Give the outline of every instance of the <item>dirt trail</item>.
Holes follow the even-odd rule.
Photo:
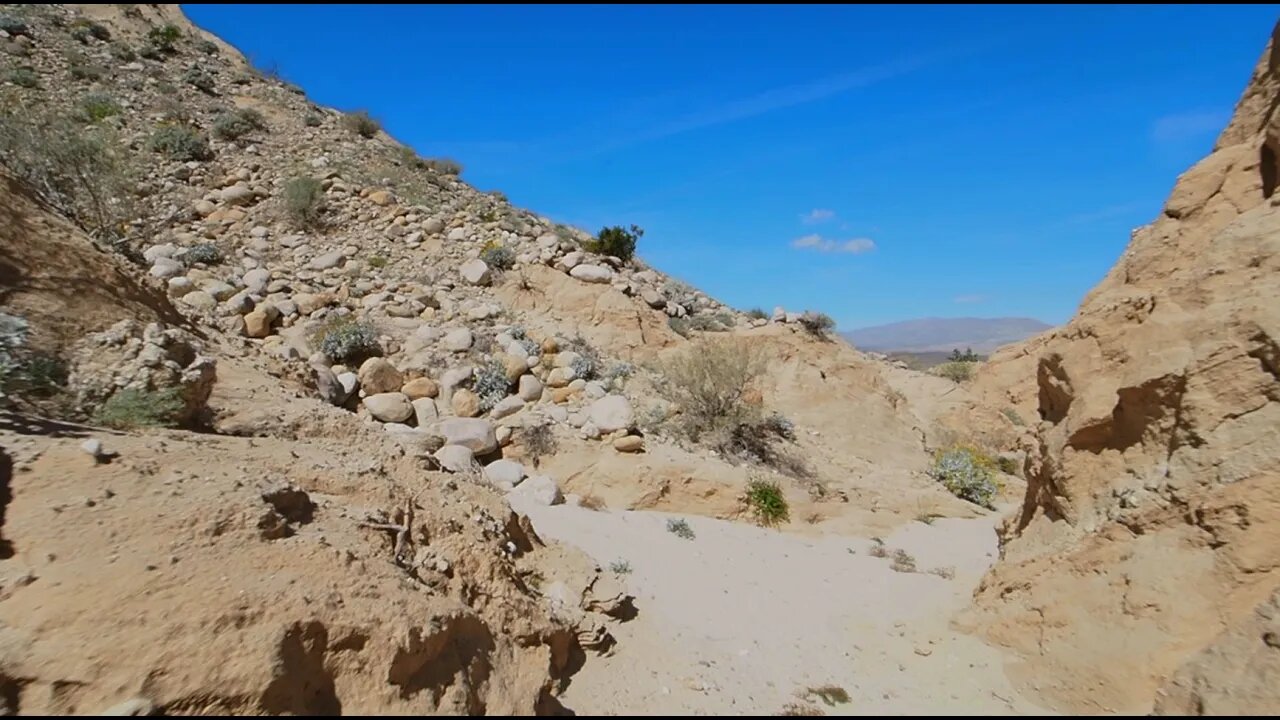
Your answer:
[[[667,514],[650,512],[596,512],[576,507],[520,507],[543,537],[577,546],[605,567],[619,560],[630,564],[627,585],[636,598],[637,617],[615,629],[619,645],[612,656],[587,663],[561,698],[565,706],[580,714],[777,713],[810,687],[833,685],[847,690],[851,702],[828,707],[816,699],[808,703],[831,714],[977,713],[981,714],[1048,713],[1013,690],[1004,673],[1002,656],[995,649],[949,628],[949,617],[968,603],[973,588],[996,554],[992,519],[939,519],[931,525],[912,523],[884,541],[889,548],[902,548],[914,556],[920,573],[895,572],[890,559],[871,556],[872,540],[839,536],[805,537],[701,517],[685,517],[697,537],[688,541],[666,531]],[[924,572],[941,566],[954,568],[954,580]]]

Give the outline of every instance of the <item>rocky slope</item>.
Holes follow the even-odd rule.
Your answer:
[[[977,382],[980,393],[1040,421],[1027,437],[1027,492],[1024,507],[1003,528],[1002,558],[978,590],[973,624],[1026,658],[1014,671],[1021,682],[1081,712],[1170,712],[1265,712],[1280,705],[1274,682],[1273,598],[1280,581],[1280,314],[1280,198],[1275,197],[1280,147],[1280,58],[1275,33],[1213,152],[1180,177],[1159,219],[1135,232],[1124,255],[1066,326],[994,357]]]
[[[234,49],[196,28],[168,5],[4,6],[0,13],[4,106],[0,134],[8,173],[0,190],[0,309],[29,322],[28,348],[66,359],[70,373],[55,402],[21,403],[0,425],[9,502],[2,527],[14,553],[0,561],[0,677],[9,711],[95,713],[121,701],[171,714],[217,712],[548,712],[584,654],[607,650],[625,594],[578,553],[546,548],[502,496],[543,505],[579,501],[739,518],[746,479],[758,471],[779,479],[792,506],[789,530],[875,532],[893,530],[921,513],[970,517],[983,512],[945,492],[923,473],[935,440],[933,412],[915,411],[879,362],[807,332],[793,311],[754,320],[636,261],[590,253],[589,236],[467,186],[447,163],[420,158],[377,129],[308,101],[301,90],[255,72]],[[661,360],[713,337],[736,337],[763,349],[772,360],[754,402],[787,418],[788,450],[806,469],[788,476],[686,443],[665,428],[674,408],[661,399]],[[131,393],[174,393],[184,430],[113,432],[97,423],[102,407]],[[37,148],[84,148],[85,141],[118,182],[70,188],[49,182]],[[322,339],[337,326],[361,328],[345,338],[377,346],[376,357],[348,361]],[[311,178],[312,223],[289,211],[299,178]],[[48,412],[78,421],[45,421]]]

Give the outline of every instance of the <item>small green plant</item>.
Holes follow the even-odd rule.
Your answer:
[[[597,254],[616,257],[624,262],[629,261],[634,255],[637,243],[644,233],[643,229],[633,223],[629,230],[619,226],[606,227],[601,229],[594,239],[586,241],[583,245],[584,249]]]
[[[745,501],[755,517],[758,523],[764,526],[772,526],[789,522],[789,506],[780,486],[777,482],[757,478],[749,481],[746,490]]]
[[[799,321],[802,327],[813,336],[824,340],[829,339],[829,333],[835,328],[835,321],[828,315],[814,311],[806,311],[800,316]]]
[[[992,475],[995,463],[990,457],[973,447],[962,445],[956,445],[937,454],[933,464],[928,471],[929,476],[941,483],[947,490],[957,497],[990,509],[994,509],[994,499],[999,489]]]
[[[207,94],[215,94],[215,80],[210,74],[198,68],[190,68],[182,76],[183,81]]]
[[[158,152],[173,160],[184,161],[209,159],[211,155],[207,141],[201,133],[187,126],[170,124],[161,126],[153,133],[148,142],[148,147],[154,152]]]
[[[757,308],[752,308],[746,311],[746,315],[753,320],[765,320],[769,318],[763,309],[756,307]]]
[[[5,382],[5,386],[2,390],[29,397],[50,397],[62,391],[68,378],[68,369],[64,360],[57,356],[41,352],[35,352],[24,357],[18,362]]]
[[[1009,475],[1016,475],[1017,471],[1017,464],[1014,458],[1006,455],[1003,455],[996,458],[996,465],[1000,472]]]
[[[581,336],[577,335],[566,342],[564,348],[577,354],[571,365],[577,378],[588,380],[596,379],[598,375],[604,368],[604,362],[597,349]]]
[[[169,24],[152,28],[147,35],[147,40],[150,48],[161,53],[170,54],[175,53],[175,43],[182,37],[182,32],[177,26]]]
[[[1011,407],[1006,407],[1001,410],[1001,412],[1013,425],[1021,427],[1025,426],[1025,422],[1015,408]]]
[[[366,262],[369,267],[377,269],[386,267],[389,261],[385,256],[374,255],[367,258]]]
[[[109,41],[111,37],[109,29],[102,25],[86,18],[80,18],[73,22],[71,26],[71,34],[73,38],[83,43],[87,43],[90,38],[96,39],[102,41]]]
[[[33,68],[29,67],[19,67],[12,70],[9,75],[9,81],[21,87],[31,89],[38,87],[39,83],[39,79]]]
[[[957,383],[962,383],[969,380],[972,376],[974,363],[968,362],[947,362],[938,366],[935,370],[936,374]]]
[[[502,364],[495,360],[477,367],[473,381],[473,390],[479,398],[479,408],[481,412],[489,412],[495,405],[506,397],[510,388],[505,369]]]
[[[96,423],[116,429],[127,429],[139,427],[171,427],[176,426],[185,404],[177,389],[172,387],[156,391],[127,388],[112,394],[95,412],[93,418]]]
[[[308,127],[318,127],[323,124],[323,120],[320,115],[313,113],[309,113],[304,118],[304,124]]]
[[[223,260],[223,254],[215,244],[207,243],[200,243],[188,249],[182,259],[186,265],[191,266],[196,264],[213,265],[220,264]]]
[[[367,139],[375,137],[381,128],[378,122],[371,117],[367,111],[360,110],[354,112],[348,113],[342,117],[342,123],[345,128]]]
[[[86,119],[92,122],[96,122],[121,113],[122,109],[112,96],[104,93],[90,93],[82,97],[80,103],[81,112]]]
[[[685,519],[681,518],[671,518],[667,520],[666,527],[667,531],[682,539],[689,540],[695,539],[696,535]]]
[[[214,136],[224,140],[235,140],[247,135],[256,130],[266,130],[266,122],[262,113],[255,109],[249,108],[242,108],[231,111],[219,113],[213,120],[212,129]]]
[[[530,458],[536,468],[542,458],[555,453],[558,445],[554,432],[549,424],[540,424],[524,427],[519,434],[519,438],[526,455]]]
[[[131,63],[137,59],[137,54],[132,48],[122,42],[117,42],[112,45],[110,51],[113,58],[123,63]]]
[[[331,318],[312,335],[312,345],[318,349],[335,362],[360,360],[381,354],[381,348],[378,342],[376,329],[369,323],[355,320],[348,315]]]
[[[302,227],[314,227],[319,224],[324,206],[324,195],[321,181],[315,178],[307,176],[290,178],[284,185],[284,204],[287,215],[294,223]]]
[[[977,362],[981,360],[980,356],[973,352],[971,348],[967,348],[963,353],[958,349],[953,349],[948,361],[955,362]]]
[[[105,70],[100,66],[90,63],[82,58],[77,58],[70,63],[68,70],[72,77],[78,80],[99,81],[105,74]]]
[[[624,560],[617,560],[610,563],[609,568],[610,571],[618,575],[627,575],[632,572],[632,568],[629,562]]]
[[[220,50],[218,45],[213,41],[205,39],[201,39],[195,44],[196,49],[200,52],[207,55],[214,55],[219,54]]]
[[[913,573],[917,571],[914,557],[906,551],[900,548],[893,551],[892,558],[891,569],[897,572],[906,573]]]
[[[851,698],[846,690],[841,687],[833,685],[824,685],[826,686],[812,687],[808,688],[806,692],[807,696],[819,698],[823,703],[829,706],[833,706],[837,704],[845,704],[849,703]]]
[[[493,269],[501,271],[509,270],[514,266],[516,259],[515,253],[508,247],[504,245],[490,242],[480,254],[480,259]]]

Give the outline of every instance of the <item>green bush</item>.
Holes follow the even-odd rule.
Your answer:
[[[81,111],[86,119],[92,122],[96,122],[106,118],[120,114],[122,109],[112,96],[102,93],[89,93],[82,98],[80,104]]]
[[[312,336],[312,344],[334,362],[361,360],[381,354],[381,348],[378,342],[376,329],[370,323],[355,320],[348,315],[329,318]]]
[[[379,123],[370,116],[367,111],[361,110],[345,114],[342,119],[342,125],[349,130],[365,138],[374,138],[381,129]]]
[[[1017,471],[1017,464],[1014,458],[1009,456],[1000,456],[996,458],[996,463],[998,468],[1002,473],[1010,475],[1015,475]]]
[[[823,313],[812,311],[806,311],[800,316],[799,321],[802,327],[813,336],[822,339],[828,339],[828,333],[835,328],[835,322],[830,316]]]
[[[32,67],[19,67],[12,70],[9,75],[9,81],[21,87],[30,89],[38,87],[40,79]]]
[[[175,44],[182,36],[182,31],[176,26],[171,24],[167,24],[163,26],[152,28],[147,35],[147,40],[151,49],[167,54],[175,53]]]
[[[62,391],[68,378],[68,369],[64,360],[48,353],[36,352],[28,355],[12,366],[12,371],[5,382],[4,391],[28,397],[50,397]]]
[[[762,308],[752,308],[746,311],[746,315],[753,320],[758,319],[762,320],[770,318],[769,317]]]
[[[91,38],[103,41],[109,41],[111,36],[108,28],[100,24],[85,18],[80,18],[73,22],[71,26],[71,34],[73,38],[85,44]]]
[[[597,378],[598,374],[604,370],[604,361],[598,350],[579,334],[566,342],[564,349],[575,352],[578,356],[571,365],[575,373],[575,378],[580,378],[586,380],[592,380]]]
[[[659,391],[667,400],[680,407],[683,429],[693,441],[698,441],[702,436],[728,433],[759,418],[759,406],[752,393],[754,384],[767,367],[767,356],[761,346],[741,341],[722,340],[701,342],[661,362],[657,368],[665,381],[658,385]]]
[[[967,381],[971,378],[975,363],[969,362],[947,362],[938,366],[935,370],[936,374],[957,383],[961,383]]]
[[[992,475],[994,463],[990,457],[973,447],[964,445],[956,445],[937,454],[928,472],[933,479],[939,482],[951,493],[964,500],[992,509],[998,487]]]
[[[129,63],[137,60],[137,55],[134,50],[124,43],[116,43],[111,46],[111,56],[122,63]]]
[[[475,371],[473,382],[473,389],[479,400],[479,408],[481,412],[489,412],[497,403],[506,398],[509,392],[510,386],[505,369],[502,364],[496,361],[492,361],[478,367]]]
[[[215,42],[201,38],[196,44],[196,49],[200,52],[209,55],[214,55],[219,54],[220,50],[219,46]]]
[[[789,522],[789,505],[778,483],[763,479],[757,478],[749,481],[746,490],[745,501],[759,524],[766,526],[773,526],[782,523]]]
[[[156,391],[129,388],[118,391],[108,398],[95,412],[93,418],[96,423],[112,428],[125,429],[140,427],[175,427],[186,405],[177,388],[172,388]]]
[[[685,540],[691,540],[695,539],[696,535],[685,519],[681,518],[668,518],[666,525],[667,531]]]
[[[302,227],[313,227],[319,224],[324,206],[324,196],[321,181],[310,176],[302,176],[289,179],[284,185],[284,201],[286,212],[290,219]]]
[[[169,124],[161,126],[153,133],[148,142],[148,147],[154,152],[159,152],[172,160],[185,161],[210,159],[211,155],[207,140],[201,133],[187,126]]]
[[[29,35],[29,30],[28,25],[23,21],[13,15],[5,14],[0,14],[0,29],[12,36],[23,35]]]
[[[313,113],[309,113],[304,118],[304,124],[308,127],[318,127],[322,125],[323,121],[322,117],[320,115]]]
[[[190,248],[183,254],[182,259],[186,265],[191,266],[196,264],[213,265],[220,264],[223,260],[223,255],[215,244],[207,243],[200,243]]]
[[[374,255],[367,258],[366,262],[369,267],[377,269],[384,268],[389,262],[386,256]]]
[[[73,60],[69,66],[68,70],[72,77],[79,80],[99,81],[106,73],[105,69],[100,66],[91,63],[81,58]]]
[[[198,89],[207,94],[215,94],[215,80],[210,74],[198,68],[190,68],[184,73],[182,78],[184,82]]]
[[[266,121],[261,112],[251,108],[244,108],[220,113],[214,119],[212,125],[213,134],[217,137],[224,140],[236,140],[251,133],[256,130],[266,129]]]
[[[515,253],[507,246],[495,243],[489,243],[480,255],[480,259],[493,269],[501,271],[509,270],[514,266],[516,259]]]
[[[634,255],[638,239],[643,236],[644,232],[639,226],[632,224],[629,231],[621,226],[604,227],[595,238],[584,243],[583,247],[590,252],[602,255],[616,257],[625,262],[630,260]]]

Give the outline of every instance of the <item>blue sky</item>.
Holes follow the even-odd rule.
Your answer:
[[[183,5],[192,20],[238,47],[259,67],[274,67],[318,103],[346,109],[367,108],[389,132],[427,156],[451,156],[465,165],[464,179],[482,189],[501,189],[515,204],[593,231],[606,224],[640,224],[646,231],[639,250],[645,260],[735,306],[823,310],[845,329],[923,316],[1028,316],[1063,323],[1123,250],[1131,229],[1154,219],[1177,175],[1209,151],[1249,77],[1278,14],[1269,6],[908,7],[836,6],[277,6]]]

